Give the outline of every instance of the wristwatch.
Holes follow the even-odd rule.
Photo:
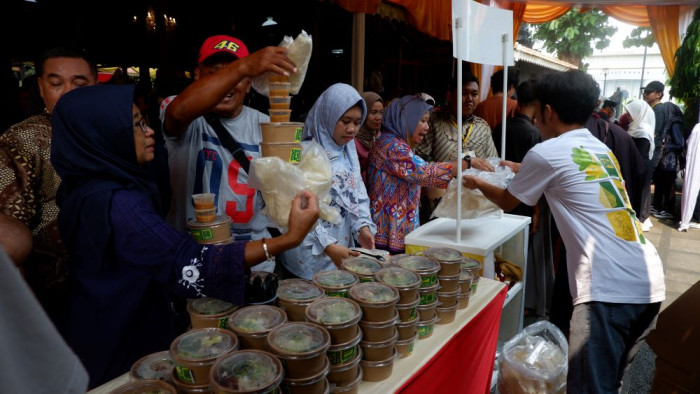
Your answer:
[[[471,157],[470,155],[466,155],[464,158],[464,160],[466,160],[467,165],[467,169],[470,169],[471,167]]]

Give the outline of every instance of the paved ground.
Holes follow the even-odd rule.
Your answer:
[[[647,237],[656,247],[664,263],[666,290],[666,301],[662,303],[662,310],[676,299],[700,279],[700,229],[690,229],[686,232],[678,232],[678,220],[657,219],[652,217],[653,226],[649,232],[645,233]],[[655,367],[655,353],[644,343],[626,377],[626,393],[643,394],[650,393]],[[538,319],[526,318],[525,324],[532,324]],[[680,201],[678,201],[677,210],[680,210]],[[678,217],[680,212],[676,212]]]

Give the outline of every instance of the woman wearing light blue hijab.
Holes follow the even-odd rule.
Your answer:
[[[333,175],[333,183],[330,192],[331,206],[337,208],[341,217],[341,222],[335,225],[319,218],[318,225],[297,248],[284,252],[281,259],[285,267],[293,274],[301,278],[310,279],[318,272],[339,268],[343,259],[360,254],[349,249],[358,245],[364,248],[374,249],[374,235],[376,228],[371,219],[368,196],[362,177],[354,139],[367,114],[366,104],[357,91],[350,85],[338,83],[333,85],[321,94],[307,115],[304,125],[304,141],[313,140],[323,147],[331,163]]]

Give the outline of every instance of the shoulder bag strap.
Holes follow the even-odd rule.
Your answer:
[[[218,116],[211,114],[205,116],[205,118],[209,124],[214,130],[222,145],[231,152],[233,156],[239,163],[244,170],[249,174],[250,161],[247,157],[244,150],[240,145],[230,134],[225,128],[221,122]]]

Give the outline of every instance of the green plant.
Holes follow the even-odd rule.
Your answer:
[[[675,53],[675,71],[670,81],[671,90],[670,94],[683,102],[686,109],[684,113],[686,130],[690,130],[698,121],[700,99],[700,7],[695,11],[693,19],[687,29],[686,34],[681,45]]]

